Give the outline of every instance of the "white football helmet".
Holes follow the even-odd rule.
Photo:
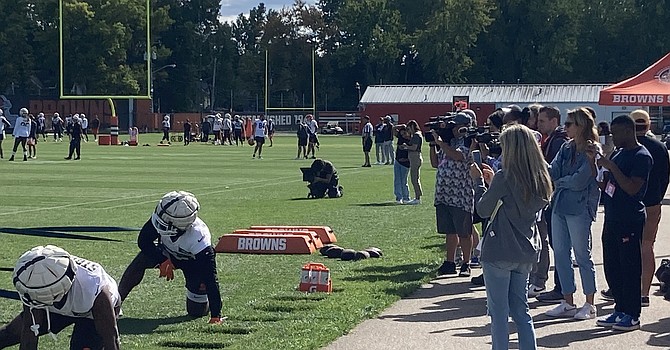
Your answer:
[[[165,120],[169,120],[169,115],[165,115],[163,119]]]
[[[80,115],[80,119],[81,117],[82,119],[86,117],[87,116],[83,113],[81,113]]]
[[[13,271],[13,283],[19,294],[20,298],[25,305],[35,308],[44,308],[62,300],[71,288],[76,274],[76,266],[68,252],[56,246],[48,245],[35,247],[23,254],[17,262]]]
[[[58,118],[59,117],[59,113],[57,112],[56,111],[53,115],[54,118]]]
[[[19,114],[23,117],[27,117],[29,113],[28,109],[26,108],[21,108]]]
[[[172,191],[163,196],[156,207],[151,219],[152,223],[160,235],[172,237],[182,235],[186,229],[188,229],[195,220],[199,209],[199,203],[193,194],[185,191]]]
[[[38,117],[44,117],[44,113],[40,112],[38,115]]]
[[[227,113],[223,116],[226,118],[230,119],[231,117],[232,116],[228,113]]]
[[[75,114],[72,118],[72,122],[74,123],[78,123],[80,119],[78,114]]]

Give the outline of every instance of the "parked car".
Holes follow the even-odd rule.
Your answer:
[[[321,133],[322,134],[344,134],[344,130],[340,127],[339,126],[337,121],[330,121],[322,128]]]

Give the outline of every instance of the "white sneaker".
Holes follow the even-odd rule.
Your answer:
[[[419,199],[413,199],[404,203],[405,204],[412,205],[416,205],[421,204],[421,200]]]
[[[405,202],[401,199],[399,200],[398,201],[397,199],[396,204],[404,204]]]
[[[545,312],[545,315],[552,317],[566,318],[570,318],[574,317],[578,310],[575,305],[569,305],[564,299],[560,304],[553,309]]]
[[[528,288],[528,298],[533,298],[540,294],[542,292],[546,290],[546,288],[544,287],[537,286],[533,284],[530,284]]]
[[[588,303],[585,303],[578,311],[574,316],[574,319],[581,320],[585,320],[594,319],[596,315],[596,308],[592,305]]]

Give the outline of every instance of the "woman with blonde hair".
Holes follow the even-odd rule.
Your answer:
[[[481,262],[483,269],[487,295],[487,306],[491,321],[492,346],[494,350],[509,349],[509,331],[508,320],[510,315],[517,327],[519,350],[537,349],[533,320],[529,312],[527,293],[527,285],[529,276],[534,264],[538,261],[541,244],[539,233],[536,226],[537,213],[548,204],[552,193],[552,183],[542,153],[531,130],[523,125],[515,124],[507,127],[500,135],[500,142],[502,150],[502,169],[495,174],[487,191],[481,178],[483,173],[474,163],[471,167],[471,175],[475,181],[476,189],[476,198],[481,196],[476,206],[477,211],[482,218],[490,218],[490,222],[483,233],[481,253]]]
[[[421,203],[422,189],[420,178],[420,168],[423,161],[421,152],[421,148],[423,141],[423,137],[418,124],[415,120],[410,120],[407,124],[407,130],[411,137],[409,143],[400,147],[408,151],[408,156],[410,164],[410,177],[414,192],[414,199],[407,202],[405,204],[417,205]]]
[[[598,134],[592,113],[584,107],[569,111],[565,123],[566,134],[572,139],[563,145],[552,162],[550,168],[550,172],[555,188],[552,201],[551,227],[556,270],[560,278],[564,300],[555,308],[546,312],[548,316],[585,320],[595,318],[594,294],[596,290],[595,273],[592,251],[591,225],[596,217],[600,191],[595,178],[597,174],[595,159],[596,154],[601,152],[597,142]],[[573,295],[576,290],[575,280],[571,257],[572,250],[579,268],[583,291],[586,297],[586,303],[579,309],[575,304]]]

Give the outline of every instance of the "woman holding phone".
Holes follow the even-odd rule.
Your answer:
[[[503,169],[497,172],[491,181],[489,188],[485,188],[480,169],[473,164],[471,174],[475,180],[475,198],[480,198],[475,207],[481,217],[490,218],[490,222],[484,231],[481,253],[481,260],[486,288],[488,313],[491,318],[492,347],[494,350],[509,349],[509,329],[508,320],[510,315],[517,326],[519,350],[532,350],[537,348],[533,321],[529,311],[527,296],[527,285],[530,271],[538,259],[541,246],[539,234],[536,227],[536,217],[538,212],[548,204],[552,193],[552,186],[546,163],[532,131],[527,127],[519,124],[509,126],[500,135]]]
[[[407,130],[411,137],[409,142],[410,143],[400,146],[408,151],[408,156],[410,163],[410,179],[413,187],[415,198],[405,203],[406,204],[415,205],[421,203],[422,189],[420,178],[420,168],[423,161],[421,152],[421,148],[423,141],[423,137],[417,122],[414,120],[410,120],[407,124]]]

